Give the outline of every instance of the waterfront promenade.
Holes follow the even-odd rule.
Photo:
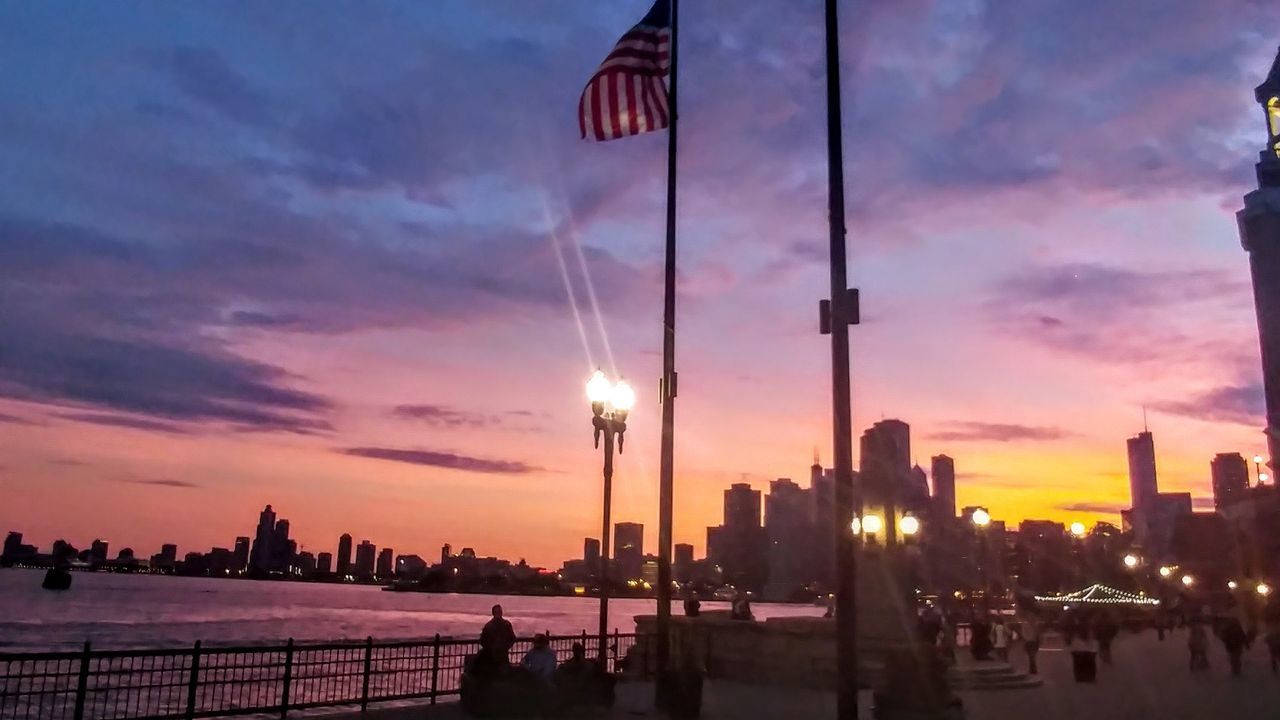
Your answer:
[[[1115,646],[1115,663],[1101,667],[1097,685],[1078,685],[1071,680],[1070,658],[1054,637],[1042,654],[1043,687],[1031,689],[961,693],[969,720],[1010,720],[1018,717],[1039,720],[1247,720],[1280,717],[1280,677],[1270,673],[1265,648],[1258,642],[1246,655],[1243,678],[1230,678],[1225,654],[1216,641],[1210,652],[1211,670],[1208,675],[1192,677],[1187,670],[1186,632],[1173,632],[1162,644],[1149,632],[1139,636],[1122,635]],[[834,717],[835,699],[832,693],[755,686],[711,680],[706,685],[703,717],[709,720],[742,720]],[[422,706],[371,709],[365,720],[448,720],[465,717],[457,703],[445,703],[424,711]],[[658,717],[651,707],[652,688],[648,683],[629,683],[621,687],[618,706],[600,718]],[[359,713],[329,712],[324,717],[357,720]],[[864,692],[862,717],[870,718],[870,695]],[[1014,663],[1023,660],[1015,651]]]

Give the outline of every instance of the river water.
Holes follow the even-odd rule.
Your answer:
[[[371,636],[380,640],[418,639],[434,636],[476,636],[494,603],[501,603],[518,634],[594,632],[598,625],[598,600],[593,598],[468,595],[382,592],[379,587],[99,573],[74,573],[73,588],[63,593],[41,590],[42,570],[0,569],[0,652],[76,649],[89,640],[96,649],[188,646],[198,639],[207,644],[258,644],[293,639],[297,641],[356,640]],[[610,602],[610,626],[625,633],[634,631],[633,616],[655,613],[655,600],[621,599]],[[821,614],[823,609],[804,605],[752,603],[756,618]],[[703,602],[704,609],[727,608],[727,603]]]

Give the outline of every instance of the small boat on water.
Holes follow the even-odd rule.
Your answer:
[[[70,589],[72,582],[72,577],[70,572],[64,568],[51,568],[47,572],[42,583],[42,589],[60,591]]]

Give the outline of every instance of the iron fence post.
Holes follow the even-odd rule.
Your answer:
[[[363,669],[361,705],[361,711],[366,712],[368,703],[372,657],[372,637],[368,636],[366,640]]]
[[[431,687],[430,704],[434,705],[437,701],[438,689],[438,680],[440,657],[440,635],[436,633],[433,644],[433,654],[431,674]]]
[[[618,628],[615,627],[611,646],[609,649],[613,658],[613,668],[616,669],[618,664],[619,656],[619,633]]]
[[[285,662],[281,700],[281,708],[280,712],[281,718],[286,717],[289,704],[293,666],[294,642],[292,638],[287,640]]]
[[[200,667],[201,647],[201,643],[198,639],[194,644],[191,658],[186,713],[186,718],[189,720],[194,717],[198,688],[198,679]]]
[[[78,678],[74,712],[74,720],[82,720],[85,706],[90,660],[90,654],[91,646],[89,641],[85,641],[83,649]]]

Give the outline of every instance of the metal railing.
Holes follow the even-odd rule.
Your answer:
[[[198,642],[191,648],[163,650],[93,650],[87,642],[80,652],[0,654],[0,720],[162,720],[276,712],[283,718],[289,710],[327,706],[352,705],[365,709],[371,703],[416,699],[435,699],[459,693],[465,658],[479,650],[478,641],[435,637],[429,640],[385,642],[293,643],[272,646],[208,647]],[[551,637],[551,645],[560,661],[570,658],[573,642],[583,643],[589,658],[597,657],[598,637],[584,635]],[[636,635],[615,633],[611,634],[607,664],[613,672],[636,641]],[[532,638],[522,638],[512,647],[511,658],[516,663],[532,645]]]

